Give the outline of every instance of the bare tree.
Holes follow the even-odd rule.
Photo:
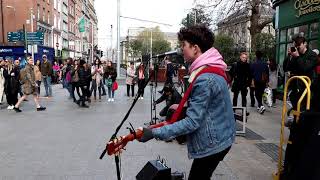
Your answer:
[[[217,23],[230,15],[241,11],[244,8],[248,10],[248,14],[247,15],[250,22],[250,26],[248,28],[250,33],[251,39],[251,48],[255,50],[256,43],[255,38],[257,34],[261,33],[261,32],[265,26],[272,22],[272,15],[274,12],[271,6],[272,6],[271,0],[195,0],[194,4],[209,4],[207,10],[213,14],[214,18],[214,22]]]

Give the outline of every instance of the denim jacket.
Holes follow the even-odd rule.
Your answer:
[[[181,135],[187,135],[187,140],[188,154],[189,158],[203,158],[220,152],[231,146],[235,139],[235,121],[227,84],[223,77],[210,73],[204,73],[195,80],[192,91],[188,100],[188,106],[185,118],[175,123],[158,128],[152,130],[154,137],[161,140],[169,140]]]

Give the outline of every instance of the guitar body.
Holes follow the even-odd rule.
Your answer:
[[[175,138],[179,144],[185,144],[187,140],[187,139],[186,135],[183,135],[179,136]],[[172,117],[172,116],[176,110],[177,109],[173,108],[170,107],[167,113],[166,120],[166,121],[171,119]],[[186,116],[186,111],[187,107],[184,107],[182,110],[181,114],[177,121],[178,121],[185,118]]]

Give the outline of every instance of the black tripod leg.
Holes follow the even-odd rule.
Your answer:
[[[115,155],[115,161],[116,165],[117,177],[118,180],[121,180],[120,166],[119,161],[119,156],[117,155]]]

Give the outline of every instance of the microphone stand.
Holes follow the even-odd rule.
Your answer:
[[[155,105],[156,98],[157,88],[156,90],[157,86],[157,80],[158,68],[158,64],[157,59],[156,62],[152,65],[154,65],[154,69],[153,73],[154,81],[150,83],[150,87],[151,101],[151,118],[149,123],[145,123],[145,125],[150,125],[148,126],[156,124],[158,119],[157,117],[156,104]]]
[[[134,100],[131,106],[123,119],[119,125],[116,129],[115,133],[113,134],[108,142],[117,139],[117,135],[120,129],[124,123],[128,118],[133,108],[138,100],[138,99],[142,93],[141,89],[139,89],[137,95],[136,95]],[[117,180],[121,180],[120,160],[119,155],[118,153],[116,156],[115,154],[115,160],[117,176]],[[107,151],[108,143],[106,147],[100,156],[99,159],[102,159],[105,155]],[[152,77],[152,75],[149,76],[149,77],[142,88],[144,89],[147,85]],[[146,70],[146,65],[144,68],[144,73]]]

